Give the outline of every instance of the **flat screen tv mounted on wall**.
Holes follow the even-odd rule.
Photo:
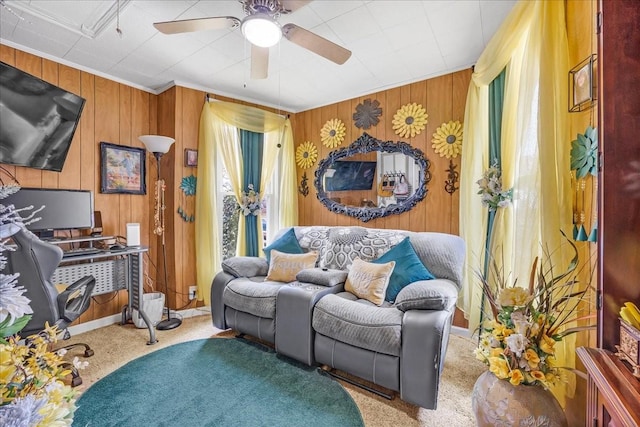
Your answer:
[[[11,164],[61,172],[85,102],[83,98],[0,61],[0,115],[2,122],[0,129],[0,163]]]

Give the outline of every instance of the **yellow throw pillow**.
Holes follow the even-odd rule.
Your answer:
[[[344,290],[350,292],[359,297],[367,300],[379,306],[384,302],[385,297],[390,278],[396,263],[394,260],[383,264],[375,264],[363,261],[356,257],[353,263],[347,277]]]
[[[302,270],[315,267],[316,261],[318,256],[318,252],[314,251],[302,254],[291,254],[280,252],[272,248],[270,256],[270,264],[268,274],[265,280],[268,280],[284,282],[292,282],[296,280],[296,275]]]

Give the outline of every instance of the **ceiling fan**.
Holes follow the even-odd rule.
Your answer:
[[[351,55],[350,51],[312,32],[291,23],[280,26],[277,20],[279,16],[293,12],[312,0],[239,0],[246,15],[242,20],[236,17],[228,16],[211,17],[154,23],[154,27],[164,34],[172,34],[208,30],[241,28],[243,35],[251,44],[251,79],[263,79],[267,77],[269,53],[269,47],[275,45],[283,37],[296,44],[337,64],[344,64]]]

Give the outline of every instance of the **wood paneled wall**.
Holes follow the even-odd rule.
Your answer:
[[[0,44],[0,60],[71,92],[82,96],[86,101],[79,125],[75,133],[63,170],[59,172],[44,171],[28,168],[3,165],[16,176],[22,187],[33,187],[92,190],[94,197],[95,210],[102,212],[103,235],[126,236],[126,222],[138,222],[141,226],[141,243],[148,246],[153,235],[151,231],[152,211],[148,196],[140,195],[100,194],[100,141],[129,146],[144,147],[136,136],[156,132],[157,99],[155,95],[6,46]],[[118,313],[127,301],[127,292],[119,292],[96,297],[87,312],[79,318],[80,323]],[[155,277],[155,269],[147,262],[149,277]],[[154,169],[147,172],[146,182],[149,189],[149,174],[156,174]],[[155,257],[155,248],[151,247],[150,256]],[[153,165],[147,158],[147,166]]]
[[[302,173],[306,172],[310,189],[308,196],[299,195],[299,219],[301,225],[361,225],[374,228],[403,229],[415,231],[432,231],[458,234],[459,193],[450,194],[445,191],[445,182],[450,160],[436,155],[432,147],[432,135],[441,124],[451,120],[463,122],[465,105],[471,70],[465,70],[458,72],[349,100],[295,114],[293,126],[296,147],[306,141],[313,142],[318,148],[320,161],[332,150],[322,144],[320,138],[320,130],[327,121],[334,118],[340,119],[346,126],[345,140],[339,148],[345,147],[359,137],[364,131],[355,126],[352,116],[358,104],[368,98],[379,101],[382,111],[379,123],[365,132],[381,140],[404,141],[423,151],[431,164],[430,171],[432,178],[427,186],[428,192],[426,198],[415,206],[411,211],[374,220],[364,223],[357,219],[332,213],[317,200],[316,191],[313,185],[314,173],[318,164],[307,170],[298,169],[298,181],[302,180]],[[413,102],[419,103],[425,108],[428,115],[428,122],[424,131],[412,138],[400,138],[394,133],[392,120],[398,109],[404,105]],[[460,171],[460,156],[452,160],[458,172]]]

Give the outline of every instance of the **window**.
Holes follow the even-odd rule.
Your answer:
[[[222,164],[222,160],[220,158],[217,170],[219,174],[217,182],[219,183],[218,196],[220,211],[218,216],[222,219],[221,225],[222,247],[222,259],[224,260],[236,255],[236,251],[238,234],[238,227],[240,216],[239,207],[234,194],[227,170]],[[262,231],[262,247],[265,247],[267,243],[278,228],[277,206],[278,200],[276,193],[277,184],[280,180],[280,167],[281,155],[276,162],[275,168],[271,178],[263,193],[263,202],[261,211]]]

